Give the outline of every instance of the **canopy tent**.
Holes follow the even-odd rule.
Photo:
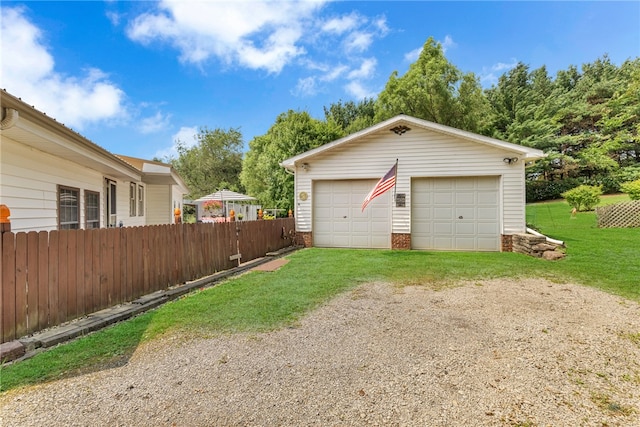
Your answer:
[[[199,198],[194,201],[197,202],[202,202],[211,200],[224,202],[231,201],[251,201],[256,200],[256,198],[229,190],[224,189],[216,192]]]
[[[211,194],[198,198],[193,202],[198,206],[197,217],[198,221],[210,222],[214,219],[217,221],[226,221],[228,213],[232,210],[236,213],[237,218],[244,218],[253,220],[257,219],[257,212],[260,207],[259,205],[248,205],[249,202],[256,201],[256,198],[229,190],[223,189]],[[222,207],[221,211],[214,215],[208,214],[209,217],[213,216],[218,218],[204,218],[202,205],[209,201],[216,201],[221,202]]]

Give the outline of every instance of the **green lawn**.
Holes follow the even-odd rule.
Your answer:
[[[465,280],[480,280],[501,277],[543,277],[556,282],[570,281],[593,286],[640,302],[640,229],[597,229],[594,213],[579,213],[573,218],[570,207],[564,202],[550,202],[527,206],[527,223],[541,232],[567,243],[567,256],[564,260],[552,262],[511,253],[473,253],[371,250],[307,249],[288,255],[290,262],[276,272],[252,272],[229,280],[215,287],[196,292],[128,321],[37,355],[29,360],[3,367],[0,377],[0,390],[5,390],[124,363],[139,344],[165,334],[177,334],[181,336],[211,336],[242,331],[257,332],[293,324],[310,310],[340,293],[366,282],[385,281],[399,285],[424,285],[438,289]]]

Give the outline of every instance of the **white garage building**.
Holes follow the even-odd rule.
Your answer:
[[[296,229],[303,237],[306,246],[347,248],[381,248],[474,251],[511,251],[511,235],[525,232],[525,163],[544,157],[542,151],[513,144],[404,115],[400,115],[369,128],[283,161],[280,165],[295,173],[295,207]],[[380,179],[398,160],[396,187],[376,198],[362,211],[362,201]]]

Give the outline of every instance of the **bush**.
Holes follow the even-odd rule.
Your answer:
[[[633,181],[624,183],[621,185],[621,189],[624,193],[628,194],[631,200],[640,200],[640,179]]]
[[[620,192],[620,184],[621,182],[617,176],[612,174],[613,175],[597,175],[591,178],[583,178],[582,184],[593,186],[601,186],[604,194],[612,194]]]
[[[602,193],[602,186],[595,186],[581,185],[563,193],[562,195],[570,205],[579,211],[591,211],[600,201],[600,196]]]
[[[581,183],[577,178],[568,178],[563,180],[547,181],[542,180],[538,181],[526,181],[526,201],[529,203],[541,201],[558,199],[562,198],[562,193],[567,191],[580,185]]]

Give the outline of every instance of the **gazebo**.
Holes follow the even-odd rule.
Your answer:
[[[212,193],[199,198],[194,201],[197,207],[197,215],[198,221],[215,222],[214,218],[208,221],[203,216],[204,209],[203,204],[208,201],[217,201],[221,203],[221,214],[217,217],[222,219],[222,221],[226,221],[229,213],[232,209],[236,212],[236,219],[257,220],[257,213],[261,206],[249,203],[257,200],[257,198],[225,189]]]

